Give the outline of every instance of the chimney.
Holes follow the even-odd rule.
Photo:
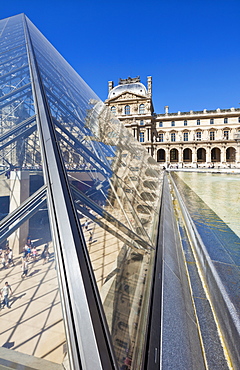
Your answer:
[[[113,89],[114,85],[113,81],[108,81],[108,92],[109,92]]]
[[[168,115],[169,110],[169,106],[165,106],[164,108],[165,110],[165,114]]]
[[[147,78],[147,82],[148,94],[151,98],[152,96],[152,76],[148,76]]]

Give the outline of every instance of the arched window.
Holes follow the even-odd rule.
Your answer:
[[[183,151],[183,161],[186,162],[191,162],[192,160],[192,150],[188,148],[185,148]]]
[[[131,106],[127,105],[125,107],[125,115],[129,115],[130,113],[130,107]]]
[[[114,106],[111,107],[111,111],[115,116],[116,112],[116,107]]]
[[[170,162],[174,162],[178,161],[178,150],[174,148],[170,150]]]
[[[159,149],[157,152],[157,161],[160,162],[164,162],[165,160],[165,150],[163,149]]]
[[[236,149],[232,147],[230,147],[226,149],[226,161],[229,162],[234,162],[236,159]]]
[[[206,162],[206,150],[203,148],[199,148],[197,151],[197,162]]]
[[[144,142],[144,132],[140,132],[139,135],[139,140],[140,142]]]
[[[145,105],[144,104],[140,104],[139,107],[139,114],[144,114],[145,112]]]

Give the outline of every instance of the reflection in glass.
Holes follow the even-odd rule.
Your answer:
[[[31,344],[31,355],[40,356],[61,363],[65,359],[66,349],[64,345],[66,341],[59,305],[58,282],[62,292],[69,283],[62,280],[61,262],[68,263],[59,251],[56,235],[55,221],[61,217],[52,202],[59,202],[58,193],[49,179],[49,163],[52,159],[61,164],[67,185],[64,195],[68,204],[74,204],[69,220],[76,215],[77,228],[82,228],[84,240],[76,240],[74,246],[76,250],[81,247],[89,258],[101,300],[118,364],[129,369],[137,369],[141,367],[148,312],[150,289],[154,262],[162,182],[162,175],[156,162],[104,105],[94,93],[28,19],[23,14],[0,22],[1,35],[0,40],[0,64],[1,68],[0,85],[0,201],[1,208],[0,239],[3,251],[9,244],[21,266],[23,249],[29,236],[37,248],[38,258],[30,260],[28,273],[34,286],[24,285],[24,315],[18,319],[31,323],[34,316],[29,314],[28,306],[33,312],[38,306],[42,332],[38,331],[27,339]],[[60,339],[51,343],[54,347],[44,354],[41,338],[48,342],[48,327],[52,337],[58,332]],[[46,244],[50,250],[50,258],[47,267],[40,258]],[[59,274],[57,284],[55,272],[54,247],[59,260],[57,266]],[[56,151],[51,152],[51,158],[46,158],[46,151],[54,141]],[[14,348],[27,353],[18,339],[14,339],[17,343]],[[18,294],[18,274],[12,286]],[[43,141],[43,135],[48,129],[52,136]],[[39,109],[39,95],[44,103]],[[57,315],[56,323],[52,314],[56,309]],[[66,302],[63,298],[62,304],[65,314]],[[63,253],[68,253],[68,247],[64,245]],[[51,331],[51,327],[57,328],[54,335]],[[9,336],[8,341],[15,337],[14,333]],[[21,284],[27,284],[24,276]],[[43,121],[42,110],[47,118]],[[47,214],[51,215],[51,226]],[[29,59],[33,62],[29,68]]]
[[[51,235],[48,214],[48,209],[46,201],[46,191],[42,189],[29,198],[29,203],[11,215],[5,217],[0,225],[0,244],[1,262],[0,279],[2,288],[6,281],[10,284],[13,294],[9,298],[10,311],[5,306],[1,311],[1,327],[0,346],[25,354],[38,357],[59,364],[66,360],[65,333],[57,278],[55,266],[55,253]],[[30,190],[38,189],[42,183],[42,177],[36,174],[31,182]],[[1,198],[1,203],[5,205],[5,210],[8,214],[9,204],[9,197]]]

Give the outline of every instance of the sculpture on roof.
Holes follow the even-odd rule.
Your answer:
[[[140,76],[138,76],[134,78],[129,77],[126,79],[121,79],[120,77],[119,81],[119,85],[128,84],[133,83],[140,82]]]

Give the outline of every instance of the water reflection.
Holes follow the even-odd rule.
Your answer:
[[[232,174],[222,174],[190,172],[178,172],[178,176],[212,209],[240,238],[240,206],[239,208],[240,200],[240,175]]]
[[[240,316],[240,271],[239,267],[240,263],[240,229],[239,224],[240,214],[237,200],[239,197],[239,185],[240,176],[213,174],[191,173],[172,174],[174,180],[205,247],[211,260],[231,302]]]

